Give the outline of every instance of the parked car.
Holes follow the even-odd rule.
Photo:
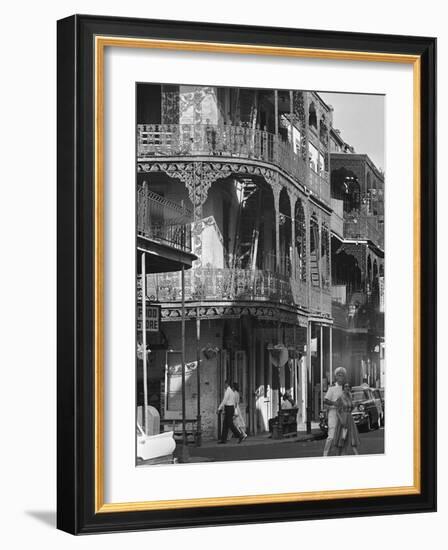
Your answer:
[[[174,463],[174,453],[176,446],[172,431],[163,432],[155,435],[146,435],[141,425],[137,421],[137,457],[138,463],[151,464],[157,464]]]
[[[379,428],[381,421],[382,410],[380,401],[375,399],[373,392],[373,390],[366,385],[352,387],[352,398],[354,407],[352,414],[358,427],[362,427],[369,431],[374,427]]]
[[[369,432],[374,427],[378,428],[380,426],[381,420],[382,409],[378,407],[373,394],[373,390],[367,386],[354,386],[351,390],[352,398],[354,407],[352,413],[355,423],[360,430],[362,428]],[[328,413],[326,409],[320,411],[319,418],[319,425],[322,432],[327,434],[328,430]]]

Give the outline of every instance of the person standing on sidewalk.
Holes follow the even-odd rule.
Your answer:
[[[360,440],[357,427],[352,416],[353,404],[350,385],[345,383],[343,387],[343,394],[337,401],[337,412],[338,422],[335,430],[334,439],[334,447],[336,448],[339,455],[352,453],[358,455],[359,453],[358,449],[360,444]]]
[[[224,410],[224,417],[221,435],[220,444],[223,444],[227,442],[227,438],[229,427],[232,432],[239,441],[240,443],[243,439],[243,437],[236,427],[235,427],[233,419],[235,412],[236,401],[234,392],[230,386],[229,382],[226,379],[225,384],[225,390],[223,399],[221,403],[218,408],[218,413]]]
[[[235,407],[234,420],[234,424],[242,437],[240,437],[239,444],[243,440],[247,438],[245,421],[241,413],[240,404],[241,400],[240,395],[238,384],[234,381],[232,388],[234,392],[235,398]]]
[[[329,387],[324,399],[324,404],[328,406],[328,434],[324,449],[323,456],[328,456],[330,449],[331,449],[338,420],[337,411],[337,402],[343,393],[343,388],[346,378],[346,369],[342,367],[338,367],[334,372],[336,382],[335,385]]]

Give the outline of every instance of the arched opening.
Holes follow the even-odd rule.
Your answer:
[[[313,214],[310,221],[310,270],[311,282],[312,286],[319,287],[320,285],[319,253],[320,246],[319,245],[319,226],[317,216]]]
[[[164,172],[156,172],[149,174],[141,171],[137,176],[137,234],[141,237],[148,238],[177,248],[190,250],[192,244],[191,239],[191,223],[193,216],[193,205],[190,200],[188,192],[184,184],[180,180],[169,178]]]
[[[319,137],[322,144],[326,147],[328,143],[328,136],[327,125],[325,116],[322,116],[319,123]]]
[[[302,200],[298,198],[295,205],[295,236],[296,258],[296,277],[304,282],[307,280],[306,270],[307,272],[306,257],[306,218]]]
[[[366,286],[368,294],[370,294],[372,286],[371,287],[372,281],[372,264],[370,256],[368,256],[367,263],[367,269]]]
[[[372,298],[375,304],[378,304],[379,300],[379,292],[378,269],[378,265],[376,259],[375,259],[373,263],[372,284]]]
[[[292,256],[292,246],[291,223],[291,206],[288,194],[286,188],[282,188],[279,200],[279,225],[280,247],[280,272],[287,276],[291,276]]]
[[[251,177],[241,174],[231,178],[216,180],[209,189],[207,199],[203,208],[202,250],[204,267],[210,266],[244,270],[253,270],[258,269],[275,270],[275,222],[273,193],[271,188],[262,177]]]
[[[309,108],[309,112],[308,123],[310,127],[314,127],[317,131],[317,115],[315,106],[314,102],[311,102]]]
[[[351,171],[343,167],[331,172],[331,195],[334,199],[343,201],[343,207],[344,213],[349,213],[355,210],[359,210],[361,203],[361,188],[357,176]]]
[[[330,232],[326,223],[322,223],[321,240],[320,268],[321,278],[321,284],[323,288],[329,288],[330,286]]]
[[[353,255],[347,254],[344,250],[340,250],[332,257],[332,284],[336,286],[341,285],[346,286],[347,300],[348,301],[351,295],[356,292],[361,291],[361,282],[362,278],[361,274],[361,270],[357,260]]]

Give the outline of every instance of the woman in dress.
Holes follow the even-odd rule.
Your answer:
[[[240,405],[240,395],[239,388],[237,383],[233,383],[232,388],[234,392],[235,400],[235,407],[234,418],[233,418],[235,426],[241,435],[241,439],[239,439],[239,443],[248,437],[245,430],[246,428],[245,422],[241,414]]]
[[[338,399],[336,403],[337,409],[337,417],[338,419],[333,443],[339,455],[346,454],[350,454],[349,451],[352,450],[355,455],[359,454],[358,449],[360,441],[357,427],[352,416],[353,405],[350,385],[346,383],[343,387],[343,394]]]

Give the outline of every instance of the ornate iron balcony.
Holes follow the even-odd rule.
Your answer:
[[[366,215],[361,212],[353,212],[349,214],[344,214],[344,237],[347,238],[363,240],[370,240],[374,243],[382,247],[382,242],[383,240],[375,217]]]
[[[294,302],[292,289],[289,279],[267,271],[221,268],[194,268],[185,273],[185,300],[190,301],[229,301],[240,300],[273,301],[292,305]],[[179,302],[181,298],[181,277],[179,273],[165,273],[148,276],[147,294],[150,299],[160,302]]]
[[[137,157],[141,162],[157,157],[210,156],[242,158],[261,161],[276,165],[298,181],[309,187],[313,193],[327,203],[330,204],[330,189],[328,173],[323,171],[316,172],[310,167],[307,172],[305,159],[308,155],[303,148],[296,153],[289,142],[284,141],[281,136],[243,125],[236,126],[223,124],[217,125],[184,124],[180,125],[169,124],[159,125],[139,124],[138,129]]]
[[[242,301],[271,302],[304,308],[308,308],[308,288],[305,282],[264,270],[250,270],[223,268],[194,268],[185,272],[185,301],[213,302]],[[147,294],[150,300],[163,303],[181,302],[181,273],[172,272],[148,275]],[[331,314],[331,297],[328,291],[318,289],[312,289],[313,311]]]
[[[146,238],[186,252],[191,252],[191,226],[192,216],[190,211],[184,206],[173,201],[167,199],[149,190],[146,185],[137,188],[137,231],[138,235]]]

